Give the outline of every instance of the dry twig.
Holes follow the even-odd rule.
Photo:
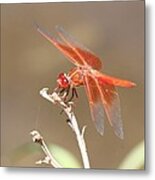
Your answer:
[[[51,164],[53,167],[58,168],[62,168],[62,167],[55,159],[49,150],[43,138],[38,131],[34,130],[32,131],[31,132],[32,138],[33,142],[38,143],[41,147],[43,151],[45,154],[45,158],[42,160],[37,161],[36,164],[43,164],[43,163],[47,164]]]
[[[46,99],[54,104],[58,104],[63,110],[67,116],[69,120],[68,125],[69,123],[69,125],[73,131],[75,133],[78,144],[80,151],[82,157],[83,163],[84,168],[90,168],[90,165],[88,155],[84,138],[84,134],[86,126],[83,127],[81,131],[80,130],[78,126],[77,121],[75,115],[72,110],[72,103],[69,104],[71,105],[66,104],[58,94],[59,93],[53,92],[52,94],[48,94],[48,88],[44,88],[40,91],[40,95]]]

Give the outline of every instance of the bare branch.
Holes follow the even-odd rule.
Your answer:
[[[86,131],[86,126],[83,126],[81,134],[84,138],[85,129]]]
[[[30,132],[30,133],[32,137],[32,139],[34,143],[38,143],[41,147],[43,151],[45,154],[45,158],[42,160],[37,161],[36,164],[43,164],[43,163],[47,164],[51,164],[53,167],[58,168],[62,168],[62,167],[55,159],[49,150],[43,138],[38,131],[34,130]]]
[[[54,104],[58,104],[63,110],[67,116],[69,120],[69,126],[73,131],[75,133],[78,144],[81,154],[83,162],[84,169],[85,168],[90,168],[90,165],[88,155],[84,138],[85,126],[83,127],[82,132],[80,130],[78,126],[77,121],[75,115],[72,110],[72,101],[69,105],[65,103],[64,104],[63,98],[59,96],[56,92],[51,93],[53,94],[48,94],[48,88],[44,88],[40,91],[40,95],[49,101]]]

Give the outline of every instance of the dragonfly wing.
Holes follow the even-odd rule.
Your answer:
[[[86,77],[85,75],[85,83],[86,91],[88,96],[91,112],[92,117],[94,122],[95,122],[97,130],[101,133],[99,134],[103,134],[104,130],[103,122],[104,118],[104,112],[106,113],[108,120],[110,124],[113,128],[116,135],[121,139],[123,139],[124,136],[123,131],[123,127],[121,117],[121,113],[119,96],[114,86],[110,84],[100,84],[98,80],[94,75],[89,73]]]
[[[123,126],[122,122],[121,115],[120,101],[119,96],[116,90],[115,86],[114,86],[110,84],[105,84],[103,85],[99,84],[102,92],[103,102],[105,111],[108,119],[111,125],[114,129],[115,134],[121,139],[123,139],[124,136],[123,131]]]
[[[77,54],[73,49],[60,40],[54,37],[46,31],[37,25],[37,31],[50,42],[64,54],[71,62],[77,66],[83,66],[84,64],[80,57]]]
[[[101,73],[98,71],[94,71],[95,75],[97,78],[99,82],[99,84],[104,85],[105,83],[110,84],[116,86],[122,87],[129,88],[136,86],[136,84],[130,81],[126,80],[124,80],[117,78],[109,76],[106,75]]]
[[[102,101],[100,95],[100,93],[95,80],[91,76],[87,75],[84,78],[84,83],[86,91],[88,98],[90,108],[92,119],[95,124],[97,130],[102,136],[104,132],[104,111]]]
[[[100,70],[102,66],[101,60],[93,53],[87,48],[76,40],[75,38],[65,31],[62,27],[58,26],[57,25],[56,29],[59,35],[66,44],[74,51],[81,60],[82,61],[84,65],[88,65],[92,67],[94,68],[92,69],[95,69]]]

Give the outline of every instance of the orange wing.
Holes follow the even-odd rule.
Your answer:
[[[37,31],[50,42],[64,54],[71,62],[77,66],[82,65],[84,65],[82,61],[74,51],[69,47],[63,43],[63,42],[58,39],[57,39],[48,33],[37,25]]]
[[[98,57],[97,57],[91,52],[86,48],[78,43],[68,34],[62,28],[58,27],[57,26],[57,31],[59,35],[62,40],[57,39],[52,36],[37,25],[37,29],[39,33],[49,41],[63,53],[69,60],[77,66],[86,66],[88,65],[98,70],[101,69],[101,62]]]
[[[58,26],[56,26],[56,29],[59,35],[66,44],[75,52],[76,52],[76,53],[83,62],[83,64],[91,66],[93,69],[100,70],[102,68],[102,64],[100,59],[92,52],[87,48],[76,40],[75,38],[65,31],[62,27]]]
[[[92,119],[95,124],[97,130],[102,136],[104,132],[104,112],[102,100],[101,95],[101,93],[98,87],[97,88],[97,84],[95,80],[90,76],[88,75],[84,77],[84,83],[85,87],[84,85],[88,98],[88,100],[91,112]]]
[[[123,131],[123,127],[121,117],[121,116],[120,99],[115,87],[114,86],[109,84],[104,84],[106,85],[100,85],[100,86],[102,93],[103,98],[102,100],[107,117],[110,123],[110,124],[114,129],[115,134],[121,139],[125,138],[124,137]]]
[[[136,86],[136,84],[132,82],[127,80],[123,80],[118,78],[112,77],[99,72],[99,71],[94,70],[94,74],[97,79],[98,79],[100,85],[101,83],[101,85],[104,84],[102,85],[106,84],[110,84],[116,86],[122,87],[129,88]]]
[[[110,124],[114,129],[115,134],[120,138],[123,139],[123,130],[121,117],[120,106],[120,102],[118,94],[114,86],[109,84],[99,84],[99,82],[95,76],[91,74],[88,74],[85,78],[85,83],[86,91],[88,96],[91,112],[92,117],[94,122],[95,122],[96,126],[97,129],[100,134],[103,134],[104,130],[103,126],[104,112],[105,110],[105,112],[110,123]],[[104,111],[103,109],[104,107]]]

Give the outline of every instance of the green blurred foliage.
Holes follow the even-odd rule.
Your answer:
[[[53,144],[49,146],[49,148],[56,160],[65,168],[82,168],[81,164],[78,161],[74,155],[68,150],[67,150],[64,148],[55,144]]]
[[[48,147],[51,153],[60,164],[65,168],[80,168],[82,167],[80,163],[74,155],[69,151],[65,149],[65,148],[55,144],[50,144]],[[42,153],[43,155],[39,155],[41,156],[38,158],[42,159],[44,156],[40,146],[36,145],[35,145],[32,143],[27,143],[14,150],[12,154],[11,155],[11,160],[13,164],[16,164],[24,159],[29,157],[33,157],[34,154],[40,154]],[[35,161],[34,164],[35,166]]]
[[[144,147],[144,141],[143,141],[139,143],[134,147],[131,150],[126,156],[120,164],[118,168],[119,169],[144,169],[144,154],[145,156]],[[68,150],[63,147],[56,144],[49,144],[48,148],[56,160],[65,168],[82,168],[82,166],[81,164],[73,154]],[[12,154],[11,155],[11,160],[13,164],[16,164],[24,159],[29,157],[29,158],[34,156],[32,155],[38,154],[38,160],[43,158],[44,156],[40,146],[36,144],[35,146],[33,143],[27,143],[14,150]],[[34,164],[35,166],[35,162],[34,160]]]
[[[141,142],[134,147],[127,155],[124,159],[119,166],[119,169],[144,169],[144,153],[145,155],[144,150],[144,141]]]

